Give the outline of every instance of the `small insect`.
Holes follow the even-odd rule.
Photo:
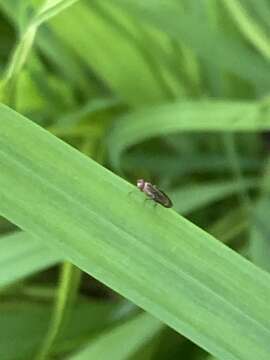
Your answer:
[[[172,201],[170,199],[164,192],[159,189],[154,185],[142,179],[138,179],[140,180],[137,180],[137,187],[149,197],[149,198],[167,208],[171,208],[173,205]]]

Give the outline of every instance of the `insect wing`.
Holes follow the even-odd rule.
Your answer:
[[[154,185],[153,186],[150,182],[146,182],[145,181],[144,186],[142,191],[150,198],[157,203],[158,203],[165,207],[169,208],[173,206],[172,202],[166,194]]]
[[[155,186],[155,185],[152,186],[153,198],[154,200],[159,203],[165,207],[172,207],[172,202],[166,194]]]

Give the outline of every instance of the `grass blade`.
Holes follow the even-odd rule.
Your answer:
[[[39,350],[35,359],[38,360],[45,360],[49,358],[53,347],[58,338],[60,337],[62,332],[65,325],[69,319],[70,315],[78,290],[81,278],[81,271],[70,263],[66,261],[62,266],[61,273],[57,295],[56,297],[50,324],[46,335],[44,338],[43,343]]]
[[[226,197],[238,192],[240,192],[242,188],[242,184],[239,184],[234,181],[226,182],[211,182],[204,184],[195,184],[186,186],[179,189],[171,192],[172,198],[175,205],[175,209],[182,214],[186,214],[197,209],[208,205],[216,201],[222,200]],[[245,189],[256,186],[256,182],[251,180],[243,181],[243,185]]]
[[[162,329],[162,323],[148,314],[144,313],[139,315],[125,323],[124,323],[117,327],[102,334],[93,341],[84,349],[77,354],[68,358],[71,360],[85,360],[89,359],[116,360],[123,360],[127,359],[131,356],[156,335]],[[122,346],[124,342],[125,346]]]
[[[1,317],[1,324],[5,330],[0,332],[0,356],[1,360],[15,360],[34,359],[33,355],[42,342],[46,333],[46,329],[51,313],[51,306],[47,304],[34,302],[35,303],[1,301],[0,307]],[[54,348],[53,355],[57,354],[60,359],[59,353],[72,350],[86,341],[91,338],[95,338],[98,333],[102,332],[119,323],[126,320],[127,316],[124,312],[125,304],[121,303],[117,304],[111,304],[105,301],[78,301],[72,311],[71,316],[65,329],[62,337],[58,339]]]
[[[223,1],[224,5],[226,6],[232,17],[235,22],[240,30],[251,43],[267,59],[269,60],[270,56],[270,52],[269,39],[266,34],[260,26],[260,25],[255,22],[253,18],[249,16],[246,10],[239,1],[235,0],[229,1]]]
[[[116,11],[115,7],[108,2],[103,2],[101,7],[97,1],[92,1],[90,5],[85,2],[79,2],[71,9],[61,16],[54,18],[50,25],[50,29],[62,42],[66,46],[74,51],[78,56],[104,83],[117,97],[133,107],[141,104],[152,103],[156,103],[164,99],[168,99],[163,83],[161,84],[156,71],[154,72],[148,61],[143,45],[145,41],[145,35],[141,29],[121,8]],[[78,22],[78,26],[71,28],[68,24]],[[84,35],[89,34],[91,41]],[[110,61],[106,61],[109,57]]]
[[[1,249],[0,256],[0,288],[11,284],[32,274],[45,269],[61,261],[61,256],[56,252],[45,246],[32,236],[23,232],[18,232],[11,235],[7,235],[0,238]]]
[[[256,264],[264,269],[269,272],[270,270],[269,257],[270,253],[269,226],[269,214],[270,206],[269,197],[266,195],[260,199],[260,200],[256,205],[253,212],[253,219],[251,228],[250,251],[250,255],[252,259]]]
[[[6,74],[1,85],[3,94],[1,94],[8,103],[12,103],[17,99],[13,97],[17,80],[17,79],[22,69],[33,46],[37,30],[40,25],[44,22],[48,20],[52,17],[56,15],[61,11],[70,6],[78,0],[47,0],[45,4],[41,7],[29,22],[25,29],[21,35],[17,45],[16,46],[7,68]]]
[[[270,120],[261,116],[259,105],[255,103],[241,102],[224,102],[220,101],[214,102],[207,101],[201,102],[192,102],[190,101],[157,106],[145,109],[122,116],[115,124],[108,136],[108,146],[110,150],[110,156],[113,165],[119,168],[119,164],[121,153],[128,147],[153,137],[179,132],[188,131],[188,132],[211,131],[257,131],[270,128]]]
[[[211,67],[211,72],[214,72],[213,67],[218,67],[220,72],[232,73],[255,84],[261,83],[269,86],[269,82],[267,78],[268,68],[268,63],[257,53],[253,51],[243,41],[235,39],[235,31],[232,36],[231,31],[223,32],[222,26],[220,26],[220,19],[218,16],[219,26],[215,28],[212,25],[207,16],[203,16],[196,14],[198,7],[197,3],[195,6],[195,13],[190,8],[190,3],[185,5],[175,1],[170,1],[158,0],[145,2],[144,0],[114,0],[126,9],[141,21],[154,26],[163,32],[169,35],[177,41],[181,41],[190,48]],[[216,46],[215,56],[211,53]],[[219,2],[216,7],[219,8]]]
[[[0,165],[2,170],[0,178],[0,214],[40,239],[46,237],[48,244],[59,251],[73,263],[146,310],[214,355],[227,360],[268,360],[270,348],[270,276],[173,211],[163,208],[143,205],[144,195],[140,193],[128,196],[133,187],[101,166],[76,151],[41,128],[7,107],[0,106]]]

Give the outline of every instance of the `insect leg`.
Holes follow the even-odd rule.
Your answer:
[[[128,196],[129,196],[134,193],[135,193],[136,190],[132,190],[128,192]]]
[[[154,200],[150,197],[145,197],[144,202],[147,201],[148,201],[151,200],[149,201]]]

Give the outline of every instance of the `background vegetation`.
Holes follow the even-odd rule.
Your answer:
[[[1,73],[0,98],[0,257],[0,360],[54,359],[209,360],[268,360],[270,351],[270,261],[269,193],[270,107],[270,3],[266,0],[180,0],[8,0],[0,0],[0,59]],[[132,186],[138,178],[145,178],[156,184],[170,195],[174,204],[173,210],[156,207]]]

